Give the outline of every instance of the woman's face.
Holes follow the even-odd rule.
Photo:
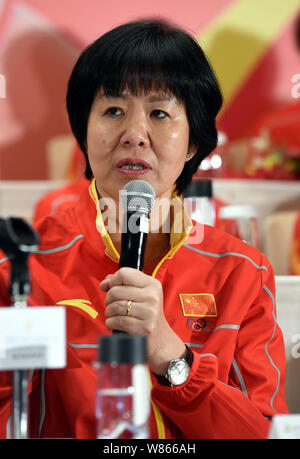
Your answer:
[[[189,145],[189,125],[185,107],[181,102],[174,97],[160,92],[153,91],[145,95],[135,96],[126,90],[119,97],[107,97],[100,90],[93,103],[88,122],[87,135],[88,157],[96,182],[98,191],[102,197],[110,197],[118,201],[120,191],[128,181],[139,179],[149,182],[153,187],[158,198],[166,197],[170,198],[173,185],[180,174],[187,160],[191,159],[197,150]],[[188,159],[187,152],[191,153]]]

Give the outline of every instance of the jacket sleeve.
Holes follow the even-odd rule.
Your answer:
[[[160,385],[157,381],[153,381],[152,398],[163,414],[170,418],[182,432],[185,438],[266,438],[270,427],[270,419],[274,414],[287,413],[284,393],[285,375],[285,352],[282,334],[276,320],[275,290],[273,269],[263,255],[264,264],[268,264],[268,273],[262,273],[262,284],[255,301],[248,310],[240,327],[237,339],[232,368],[227,381],[220,381],[218,375],[218,356],[206,350],[202,353],[194,352],[194,359],[189,378],[183,386],[171,387]]]

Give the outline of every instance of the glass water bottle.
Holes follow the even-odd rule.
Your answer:
[[[149,428],[148,424],[150,409],[150,384],[148,370],[146,363],[146,338],[142,336],[126,334],[122,333],[104,336],[100,336],[99,348],[98,384],[96,398],[97,439],[142,439],[149,438]]]

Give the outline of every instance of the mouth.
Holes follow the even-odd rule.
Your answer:
[[[117,167],[121,172],[128,172],[132,171],[137,172],[142,172],[144,173],[150,170],[151,170],[151,168],[150,164],[143,160],[136,158],[126,158],[118,162]]]

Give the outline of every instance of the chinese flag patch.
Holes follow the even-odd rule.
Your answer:
[[[198,294],[179,294],[180,299],[184,316],[201,317],[217,317],[217,311],[215,299],[213,294],[203,293]]]

